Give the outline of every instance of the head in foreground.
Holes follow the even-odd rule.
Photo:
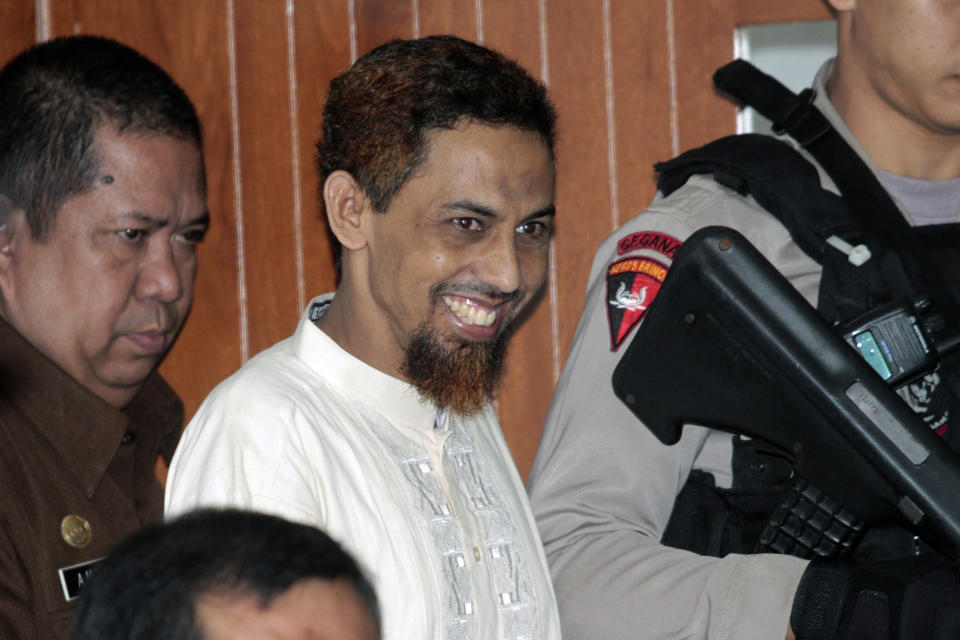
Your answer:
[[[118,545],[100,565],[81,596],[74,620],[73,640],[212,640],[269,638],[279,640],[375,640],[380,637],[378,605],[373,589],[352,557],[322,531],[265,514],[234,510],[196,510],[167,523],[147,527]]]

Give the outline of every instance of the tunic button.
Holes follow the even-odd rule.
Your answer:
[[[482,557],[480,549],[474,545],[473,550],[473,551],[476,562],[481,562]]]
[[[63,540],[72,547],[79,548],[87,547],[92,540],[92,528],[90,524],[84,517],[74,514],[66,515],[62,520],[60,529]]]

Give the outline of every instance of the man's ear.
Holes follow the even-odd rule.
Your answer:
[[[13,295],[13,281],[17,262],[15,256],[19,243],[23,241],[24,233],[29,237],[30,232],[24,211],[11,205],[9,198],[4,202],[0,202],[0,317],[4,317],[6,306]],[[0,199],[4,199],[4,196],[0,195]]]
[[[323,193],[326,214],[331,231],[345,249],[355,250],[362,249],[367,243],[364,219],[371,211],[368,199],[351,174],[341,169],[330,174],[324,182]]]
[[[0,266],[7,266],[13,253],[14,240],[18,227],[25,226],[26,222],[23,210],[13,206],[12,201],[4,195],[0,194]]]
[[[11,247],[11,235],[9,232],[9,228],[6,220],[0,221],[0,259],[10,255],[12,250]]]

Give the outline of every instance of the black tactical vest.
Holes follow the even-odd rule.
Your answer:
[[[798,96],[743,62],[736,61],[718,71],[714,81],[741,99],[762,97],[760,110],[814,155],[842,190],[842,197],[823,189],[816,168],[791,146],[772,137],[749,134],[724,138],[657,165],[659,190],[667,196],[696,174],[706,174],[744,196],[750,195],[785,226],[800,248],[823,267],[817,309],[830,323],[840,324],[892,300],[907,300],[927,310],[925,320],[933,339],[960,334],[960,224],[912,228],[869,169],[813,106],[810,90]],[[830,500],[794,475],[786,457],[759,442],[734,438],[731,489],[717,489],[710,474],[694,471],[678,497],[662,542],[716,557],[732,552],[783,551],[809,557],[821,552],[776,545],[777,527],[784,527],[784,506],[810,501]],[[939,384],[923,379],[900,393],[916,401],[910,405],[928,421],[944,427],[944,436],[953,449],[960,451],[960,368],[956,357],[944,359],[934,377]],[[850,525],[845,544],[826,551],[821,555],[843,555],[859,542],[863,529],[840,505],[827,504],[844,525]],[[852,245],[867,244],[873,257],[860,267],[849,263],[846,254],[828,245],[825,240],[834,234]],[[897,553],[914,544],[912,537],[895,534],[887,546],[898,547]]]

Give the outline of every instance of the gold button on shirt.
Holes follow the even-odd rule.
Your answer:
[[[83,548],[90,544],[93,538],[93,533],[91,525],[86,519],[79,515],[73,514],[69,514],[62,519],[60,528],[61,534],[65,542],[71,546],[77,548]]]

